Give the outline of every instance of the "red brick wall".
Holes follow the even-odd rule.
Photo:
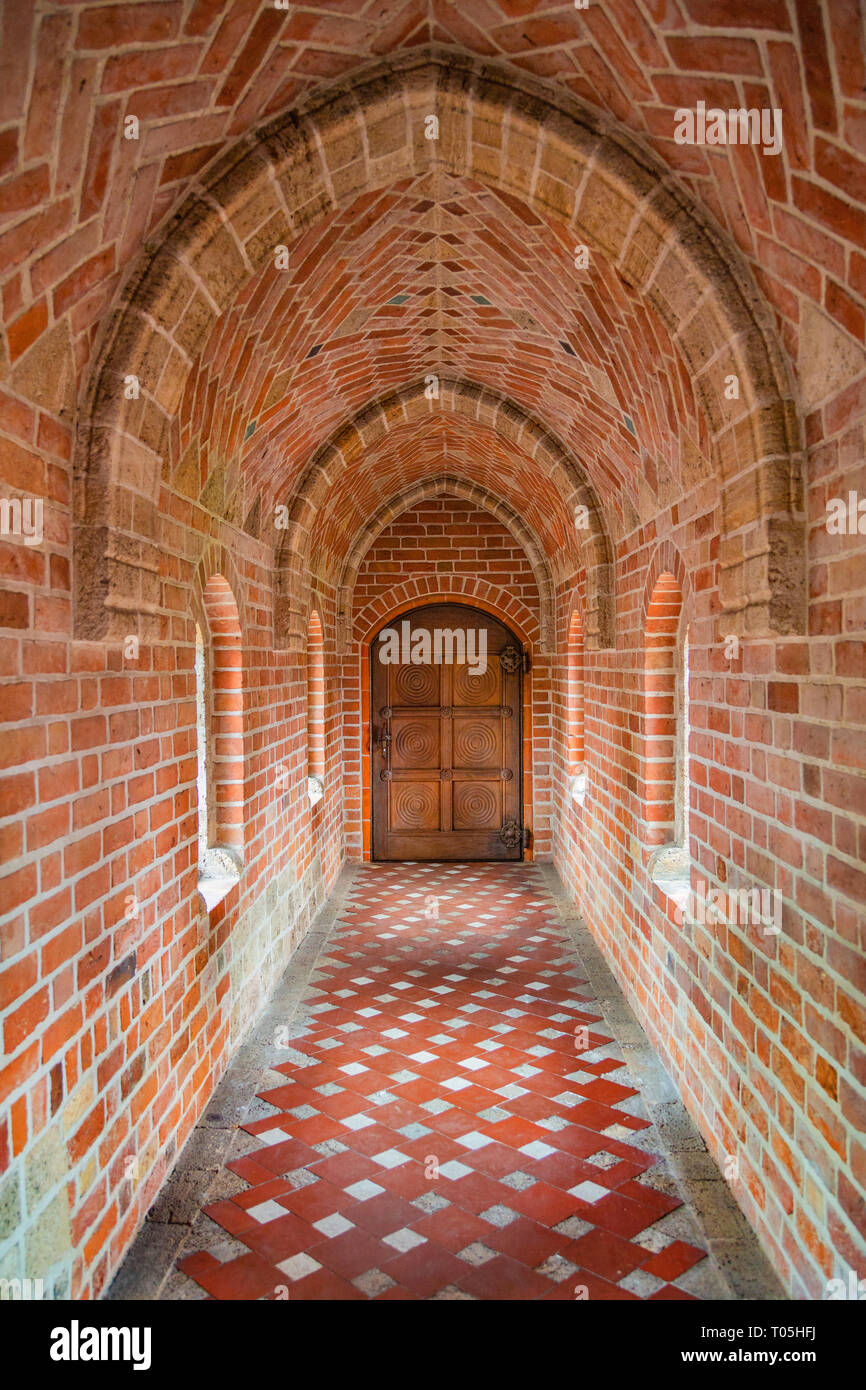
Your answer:
[[[841,1268],[861,1269],[866,1258],[866,963],[866,781],[866,609],[861,590],[866,574],[862,536],[829,536],[824,525],[827,498],[866,491],[861,395],[851,392],[811,415],[809,637],[742,640],[739,659],[726,658],[715,585],[714,532],[698,509],[696,522],[677,522],[673,513],[621,542],[617,562],[618,650],[585,654],[585,737],[588,791],[582,807],[569,799],[564,744],[558,740],[555,767],[556,862],[720,1164],[731,1154],[740,1162],[734,1192],[795,1297],[822,1298],[825,1278]],[[781,934],[767,935],[750,925],[678,926],[672,901],[648,876],[654,785],[650,691],[656,680],[658,642],[647,629],[646,596],[660,570],[674,567],[676,555],[666,533],[680,551],[685,577],[682,622],[690,626],[692,881],[723,889],[755,884],[778,890],[782,901]],[[566,636],[573,591],[565,586],[559,600],[561,655],[555,702],[565,723],[567,695]]]
[[[355,613],[359,613],[406,578],[457,576],[480,580],[506,590],[520,600],[531,613],[538,617],[538,594],[534,576],[525,554],[505,526],[488,513],[457,498],[439,497],[424,502],[406,511],[382,532],[371,547],[359,572],[355,588]]]
[[[296,656],[272,657],[272,580],[267,547],[168,490],[160,497],[164,564],[156,631],[128,658],[122,645],[70,641],[69,432],[18,401],[2,396],[0,458],[6,481],[46,493],[45,543],[37,552],[11,540],[1,546],[7,596],[0,654],[4,679],[0,840],[8,869],[2,876],[0,1159],[4,1170],[17,1155],[45,1167],[38,1208],[22,1213],[22,1238],[40,1222],[56,1234],[42,1271],[76,1296],[98,1295],[147,1210],[240,1038],[249,1027],[334,879],[340,860],[340,754],[333,677],[325,709],[325,798],[311,810],[307,799],[306,672]],[[224,747],[226,683],[239,686],[243,705],[242,805],[223,801],[225,841],[242,810],[243,868],[239,885],[208,916],[197,890],[196,734],[194,668],[196,595],[217,574],[226,578],[239,609],[241,640],[233,654],[217,641],[215,698],[218,748],[237,764],[234,726]],[[206,603],[213,633],[227,622],[225,594]],[[333,614],[323,614],[325,667],[333,663]]]

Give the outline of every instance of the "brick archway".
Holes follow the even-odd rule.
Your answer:
[[[721,492],[720,598],[729,632],[801,632],[804,619],[804,536],[799,455],[801,439],[790,374],[770,316],[741,254],[720,242],[704,217],[661,168],[617,139],[579,104],[563,95],[555,107],[531,79],[496,70],[464,55],[427,49],[391,61],[308,101],[302,110],[278,118],[227,152],[173,220],[162,242],[138,267],[126,286],[83,400],[76,470],[75,621],[78,638],[116,638],[126,630],[131,609],[146,622],[158,609],[158,494],[161,462],[191,364],[212,326],[273,252],[273,229],[297,234],[362,191],[379,189],[434,166],[492,187],[555,220],[604,256],[666,324],[693,381],[709,425],[714,464]],[[378,131],[387,126],[395,136],[387,157],[374,161]],[[436,111],[441,133],[436,143],[424,139],[424,115]],[[739,380],[738,398],[729,401],[723,383],[733,375]],[[347,162],[347,129],[351,128],[357,156]],[[122,384],[134,376],[137,393],[128,399]]]
[[[584,712],[585,694],[584,688],[585,674],[584,663],[585,637],[583,620],[579,604],[575,601],[569,618],[566,636],[566,696],[565,700],[566,722],[562,744],[565,755],[565,765],[570,776],[583,771],[585,760],[585,716]]]
[[[497,618],[515,634],[531,654],[540,636],[538,624],[524,604],[494,586],[480,581],[462,580],[456,577],[445,584],[432,580],[419,579],[398,586],[363,609],[355,618],[353,633],[357,651],[360,698],[359,708],[361,760],[362,859],[370,860],[372,851],[370,762],[369,758],[370,702],[370,642],[383,625],[417,608],[440,602],[455,602],[479,609]],[[523,722],[523,825],[530,833],[530,844],[524,856],[527,861],[533,858],[532,842],[539,828],[534,801],[533,753],[533,667],[532,662],[524,677]]]
[[[667,573],[673,576],[680,591],[684,610],[691,612],[692,592],[689,576],[678,548],[671,540],[666,539],[656,546],[648,566],[641,607],[642,627],[645,630],[655,587],[661,575]]]
[[[192,587],[197,602],[201,605],[201,597],[209,581],[216,575],[223,576],[231,589],[238,612],[240,631],[244,630],[248,619],[245,591],[232,553],[226,546],[216,540],[210,540],[205,544],[196,566]]]
[[[578,551],[586,572],[589,643],[593,648],[613,645],[614,624],[612,547],[600,505],[581,471],[554,436],[514,402],[474,383],[441,379],[437,399],[429,399],[423,380],[368,406],[321,447],[301,480],[277,561],[276,637],[291,646],[297,643],[298,621],[295,596],[308,572],[313,529],[318,514],[326,507],[330,491],[345,473],[390,432],[414,421],[422,424],[443,411],[485,425],[531,459],[569,515],[578,507],[585,508],[587,529]],[[545,650],[553,640],[551,564],[513,507],[473,481],[455,480],[455,485],[469,490],[464,495],[485,493],[491,500],[489,507],[513,531],[534,561],[543,605],[542,639]]]
[[[677,740],[681,712],[677,706],[678,663],[682,654],[682,645],[692,612],[692,591],[688,573],[678,548],[666,539],[656,547],[648,568],[642,603],[642,629],[644,640],[643,678],[643,801],[642,858],[648,862],[652,850],[670,844],[677,819],[677,763],[683,752]]]
[[[521,517],[507,504],[489,490],[455,477],[445,476],[415,485],[387,502],[354,539],[349,546],[338,586],[339,650],[347,651],[351,636],[355,582],[366,552],[379,534],[395,519],[421,501],[448,494],[482,507],[502,522],[522,547],[531,565],[538,589],[540,609],[539,645],[541,650],[550,652],[554,641],[553,586],[546,558],[537,539]]]
[[[539,651],[540,627],[533,614],[520,599],[487,581],[451,575],[446,579],[421,576],[396,585],[386,593],[367,605],[356,615],[352,627],[354,642],[368,641],[372,633],[384,622],[413,607],[436,602],[459,602],[478,607],[495,616],[512,629],[531,652]]]

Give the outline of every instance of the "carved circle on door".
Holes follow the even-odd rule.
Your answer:
[[[400,666],[395,672],[393,688],[393,703],[409,705],[431,705],[437,703],[439,686],[437,668],[430,666]]]
[[[418,720],[411,723],[401,723],[394,732],[392,758],[405,766],[423,767],[436,765],[438,758],[438,732],[432,721]]]
[[[418,829],[430,825],[432,818],[438,818],[438,795],[426,784],[413,783],[409,784],[396,785],[393,794],[393,806],[394,822],[405,829]]]
[[[467,705],[480,705],[489,704],[498,693],[498,675],[494,668],[488,665],[483,673],[473,673],[468,667],[460,665],[454,668],[453,684],[456,703]]]
[[[478,720],[466,721],[461,720],[455,724],[454,753],[454,761],[460,765],[483,766],[498,762],[498,741],[494,727],[489,723]]]
[[[454,791],[454,815],[455,825],[461,829],[483,829],[499,824],[499,809],[498,798],[489,787],[472,784],[456,784]]]

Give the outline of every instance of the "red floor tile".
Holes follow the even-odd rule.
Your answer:
[[[363,1202],[356,1202],[348,1216],[356,1224],[373,1235],[381,1237],[403,1227],[415,1226],[423,1213],[410,1202],[396,1194],[386,1191],[382,1195]]]
[[[517,1195],[512,1190],[481,1172],[475,1172],[456,1180],[453,1185],[453,1193],[459,1205],[477,1214],[490,1207],[501,1204],[513,1206],[512,1198]]]
[[[327,1158],[318,1158],[315,1164],[310,1166],[320,1177],[335,1185],[344,1189],[363,1179],[376,1181],[379,1169],[366,1154],[362,1154],[356,1151],[349,1150]]]
[[[485,1242],[491,1231],[490,1225],[473,1214],[453,1204],[416,1222],[414,1229],[428,1240],[433,1240],[455,1253],[478,1241]]]
[[[511,1203],[512,1207],[535,1221],[551,1226],[556,1225],[579,1210],[583,1212],[583,1205],[579,1199],[566,1192],[543,1181],[539,1181],[522,1193],[515,1193]]]
[[[245,1211],[266,1201],[274,1200],[283,1195],[290,1189],[291,1185],[284,1177],[272,1177],[269,1181],[252,1186],[245,1192],[237,1194],[232,1200],[239,1208]]]
[[[677,1278],[705,1257],[705,1252],[682,1241],[675,1241],[645,1262],[642,1267],[648,1272],[667,1281]]]
[[[270,1180],[273,1176],[273,1171],[265,1167],[260,1160],[265,1151],[259,1150],[255,1159],[247,1155],[241,1158],[228,1162],[226,1166],[233,1173],[251,1184],[263,1183]]]
[[[321,1264],[349,1281],[373,1268],[380,1268],[393,1257],[393,1250],[367,1231],[355,1228],[334,1238],[320,1242],[309,1249],[309,1254]]]
[[[549,1288],[549,1282],[542,1276],[536,1274],[519,1261],[505,1255],[501,1255],[470,1271],[460,1279],[460,1286],[478,1298],[488,1300],[528,1300],[540,1298]]]
[[[292,1283],[284,1279],[283,1283],[288,1289],[288,1301],[364,1301],[364,1296],[350,1282],[326,1267],[320,1269],[302,1280]]]
[[[344,1190],[325,1180],[321,1180],[312,1184],[293,1190],[278,1199],[279,1203],[311,1224],[336,1212],[344,1212],[346,1208],[358,1204]]]
[[[205,1272],[195,1274],[196,1281],[218,1300],[254,1300],[270,1294],[285,1281],[280,1271],[256,1253],[250,1253]]]
[[[203,1212],[230,1234],[235,1235],[256,1225],[255,1219],[247,1215],[246,1211],[231,1200],[224,1200],[204,1207]]]
[[[598,1227],[628,1238],[635,1236],[652,1224],[657,1217],[649,1205],[640,1204],[627,1197],[612,1193],[611,1196],[603,1198],[593,1204],[593,1221]]]
[[[275,1173],[283,1174],[319,1161],[320,1155],[308,1145],[293,1140],[289,1142],[274,1144],[258,1151],[255,1156],[256,1164],[262,1169],[267,1170],[269,1176]],[[244,1172],[239,1176],[246,1176]]]
[[[239,1239],[264,1258],[274,1264],[309,1248],[317,1234],[307,1222],[303,1221],[291,1213],[287,1213],[285,1217],[279,1218],[267,1223],[249,1227],[239,1234]]]
[[[524,1165],[527,1161],[526,1157],[509,1146],[494,1141],[473,1153],[473,1164],[479,1169],[495,1179],[501,1179],[516,1171],[525,1171]]]
[[[572,1285],[572,1299],[576,1298],[578,1289],[581,1291],[581,1298],[587,1301],[635,1301],[638,1297],[634,1293],[607,1279],[601,1277],[587,1269],[581,1269],[576,1278],[568,1280]]]
[[[446,1249],[428,1243],[399,1256],[383,1267],[383,1272],[420,1297],[428,1298],[438,1290],[456,1282],[466,1269],[466,1264]]]
[[[640,1265],[645,1255],[643,1249],[609,1232],[595,1229],[580,1237],[563,1252],[566,1258],[575,1264],[614,1282],[620,1280]]]
[[[433,1189],[440,1189],[442,1184],[426,1177],[423,1162],[415,1162],[387,1171],[382,1171],[376,1179],[378,1183],[389,1191],[404,1197],[410,1202]]]
[[[555,1253],[560,1252],[569,1244],[569,1239],[553,1231],[548,1227],[522,1217],[501,1230],[495,1230],[484,1240],[487,1245],[534,1268]]]
[[[333,1137],[341,1137],[345,1132],[344,1126],[336,1119],[327,1115],[318,1115],[305,1120],[293,1122],[293,1130],[303,1142],[311,1146]]]

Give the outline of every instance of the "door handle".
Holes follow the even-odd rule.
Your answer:
[[[383,760],[387,761],[391,737],[388,727],[384,727],[381,733],[380,740],[380,749]]]

